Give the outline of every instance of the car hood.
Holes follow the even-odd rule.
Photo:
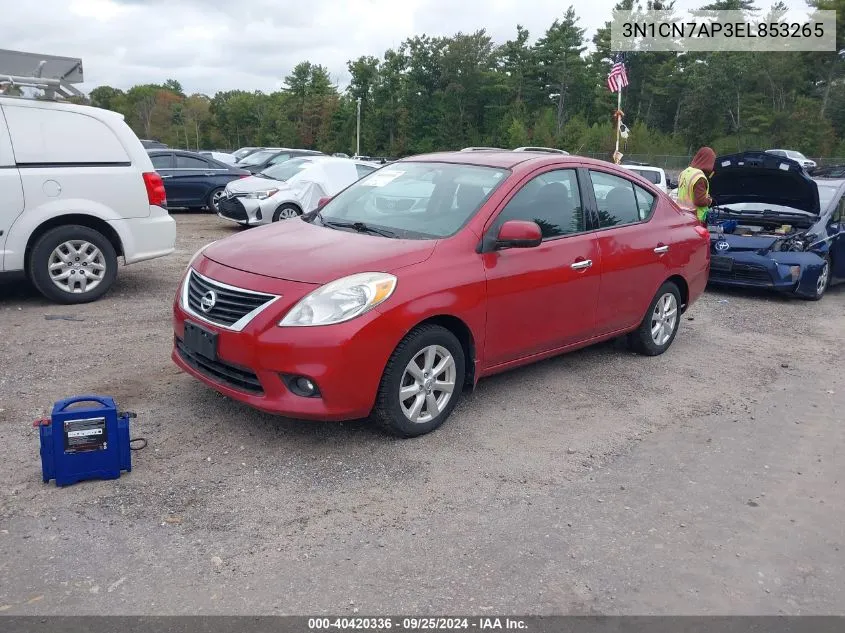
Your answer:
[[[249,230],[214,243],[203,252],[204,256],[222,265],[247,272],[284,280],[318,284],[323,284],[348,275],[363,272],[389,272],[424,261],[430,256],[436,245],[435,240],[401,240],[322,227],[299,219],[292,219]]]
[[[250,176],[230,182],[227,187],[228,190],[237,193],[246,193],[276,189],[285,186],[284,182],[268,178],[253,176]]]
[[[806,173],[800,164],[796,161],[762,152],[747,152],[717,157],[710,187],[711,195],[719,206],[727,206],[739,203],[758,203],[785,206],[819,215],[820,205],[817,185]]]

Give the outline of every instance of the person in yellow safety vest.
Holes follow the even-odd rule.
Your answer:
[[[678,183],[677,198],[680,205],[694,208],[698,218],[702,223],[706,222],[708,213],[713,201],[709,194],[710,185],[709,180],[713,174],[716,156],[714,150],[709,147],[701,147],[695,155],[689,167],[680,174]]]

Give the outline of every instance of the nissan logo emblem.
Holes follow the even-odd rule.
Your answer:
[[[211,311],[216,304],[217,298],[216,291],[210,290],[201,297],[200,302],[200,308],[203,312],[207,313]]]
[[[728,250],[730,247],[727,241],[722,240],[715,242],[715,249],[720,252]]]

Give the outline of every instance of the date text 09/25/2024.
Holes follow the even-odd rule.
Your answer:
[[[412,631],[465,630],[528,630],[528,624],[520,618],[498,617],[405,617],[398,618],[388,617],[325,617],[323,618],[309,618],[308,627],[309,631],[332,630],[365,630],[374,632],[396,630]]]

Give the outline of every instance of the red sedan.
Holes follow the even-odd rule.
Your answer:
[[[225,395],[265,411],[303,419],[340,420],[372,417],[393,433],[406,437],[424,434],[443,424],[466,389],[472,389],[480,378],[624,334],[643,355],[660,355],[673,343],[682,314],[705,289],[709,267],[709,233],[691,214],[680,209],[651,183],[609,163],[573,156],[506,152],[446,153],[415,157],[396,162],[360,180],[308,215],[239,234],[209,245],[195,255],[180,286],[174,307],[174,360],[179,367]]]

